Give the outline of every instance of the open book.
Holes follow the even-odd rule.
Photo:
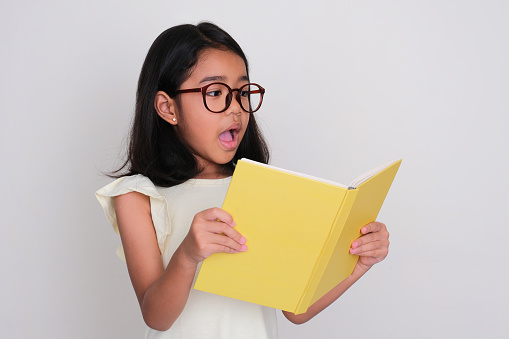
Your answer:
[[[375,221],[402,160],[392,161],[356,179],[348,186],[243,159],[238,162],[222,208],[232,215],[236,223],[236,228],[247,240],[248,250],[237,254],[215,253],[203,262],[194,288],[200,290],[292,312],[297,314],[306,312],[307,308],[352,273],[359,256],[349,254],[350,244],[361,235],[360,230],[365,224]]]

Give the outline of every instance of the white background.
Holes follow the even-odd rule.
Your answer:
[[[0,5],[1,218],[0,231],[0,332],[3,338],[142,338],[144,325],[124,264],[113,254],[119,242],[95,198],[93,192],[111,180],[100,173],[111,170],[121,159],[134,106],[136,82],[146,51],[159,33],[172,25],[210,20],[224,28],[243,46],[251,64],[251,78],[268,89],[262,110],[256,114],[271,145],[273,165],[345,183],[391,158],[405,159],[379,217],[391,231],[391,254],[332,306],[306,325],[295,326],[280,317],[280,338],[501,338],[506,336],[509,295],[508,204],[509,46],[509,3],[505,1],[231,1],[60,1],[3,1]]]

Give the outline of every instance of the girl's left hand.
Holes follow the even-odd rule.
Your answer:
[[[355,270],[361,269],[363,271],[367,271],[375,264],[385,259],[388,253],[389,241],[389,232],[388,232],[385,224],[378,222],[373,222],[362,227],[361,232],[363,235],[353,242],[350,249],[350,253],[359,255],[359,259],[355,268]]]

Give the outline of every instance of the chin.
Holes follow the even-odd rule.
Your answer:
[[[235,152],[232,153],[232,154],[225,157],[219,161],[217,163],[221,165],[226,165],[232,162],[233,159],[235,155]]]
[[[226,165],[230,163],[231,161],[232,163],[233,157],[233,156],[231,157],[226,160],[219,162],[219,164],[224,165]]]

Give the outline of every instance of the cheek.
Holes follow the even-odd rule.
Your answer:
[[[176,113],[179,123],[181,122],[187,124],[191,124],[196,120],[198,113],[205,109],[200,101],[197,96],[191,95],[190,94],[182,97]]]
[[[247,132],[247,128],[248,128],[250,114],[246,114],[245,113],[246,117],[243,117],[242,125],[243,127],[243,131],[242,136],[243,138],[246,132]]]
[[[209,134],[212,126],[214,126],[213,116],[206,110],[201,101],[197,100],[188,100],[186,101],[182,100],[181,109],[177,117],[178,121],[177,127],[179,130],[180,134],[188,143],[192,143],[194,139],[200,140]]]
[[[213,129],[211,128],[211,124],[207,124],[206,120],[196,120],[191,124],[186,124],[185,134],[190,140],[187,141],[190,143],[206,143],[210,142],[210,139],[214,137],[215,134]]]

